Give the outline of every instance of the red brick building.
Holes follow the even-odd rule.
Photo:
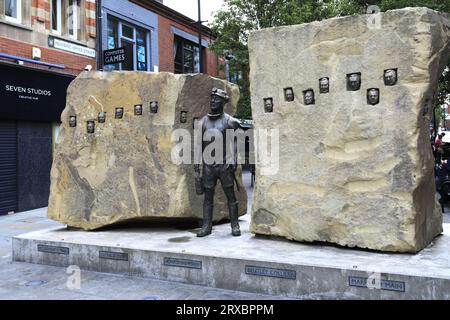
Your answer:
[[[178,73],[194,73],[199,72],[198,60],[198,26],[195,21],[176,11],[164,5],[163,1],[149,0],[131,0],[130,2],[134,3],[156,14],[157,16],[158,50],[158,71]],[[219,63],[219,57],[214,53],[209,50],[209,46],[215,38],[211,30],[207,26],[202,26],[202,44],[203,72],[215,77],[224,76],[219,73],[218,67]],[[192,51],[193,56],[192,61],[190,55]]]
[[[33,47],[40,50],[40,61],[64,66],[64,69],[58,69],[62,73],[77,74],[84,70],[86,66],[90,65],[95,69],[96,61],[95,55],[96,39],[95,6],[95,0],[0,0],[0,55],[0,59],[4,61],[18,61],[13,58],[8,58],[4,55],[11,55],[29,59],[38,58],[33,56]],[[25,65],[36,67],[37,65],[24,62]]]
[[[214,39],[210,29],[202,25],[202,44],[200,50],[198,43],[198,26],[195,21],[165,6],[162,0],[98,0],[97,6],[95,0],[0,0],[0,215],[47,206],[49,190],[53,147],[59,132],[60,116],[65,106],[66,92],[68,86],[75,76],[87,68],[95,70],[104,50],[119,48],[125,48],[128,56],[125,62],[104,66],[100,63],[101,69],[107,71],[117,70],[160,71],[179,73],[198,73],[200,69],[200,53],[203,58],[203,72],[216,77],[223,76],[218,72],[219,57],[208,49]],[[95,25],[99,4],[101,4],[101,25]]]
[[[96,68],[96,51],[95,0],[0,0],[0,215],[12,212],[24,211],[47,206],[50,182],[50,172],[54,142],[59,131],[60,115],[65,106],[66,90],[72,79],[86,68]]]
[[[178,40],[186,40],[181,36],[181,32],[177,33],[177,29],[185,32],[196,42],[192,41],[190,42],[198,46],[198,28],[194,21],[183,15],[166,7],[163,9],[161,5],[159,5],[159,10],[155,8],[158,14],[159,51],[159,61],[160,71],[175,72],[174,53],[174,43]],[[218,56],[207,48],[209,47],[203,47],[203,64],[204,62],[203,72],[215,77],[219,76],[218,69]],[[214,38],[210,29],[206,27],[202,27],[202,41],[209,46],[214,39]],[[147,3],[151,1],[143,1]]]

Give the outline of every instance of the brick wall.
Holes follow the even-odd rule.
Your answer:
[[[159,47],[159,70],[162,72],[174,72],[174,51],[173,47],[174,43],[174,35],[170,28],[173,26],[191,34],[194,36],[198,36],[197,30],[189,28],[182,24],[176,22],[160,15],[158,17],[158,27],[159,39],[158,43]],[[207,48],[204,53],[204,64],[205,68],[204,72],[212,76],[217,77],[219,76],[218,70],[218,60],[217,55],[212,52]],[[203,39],[209,41],[208,37],[203,37]]]
[[[85,0],[85,4],[86,14],[85,13],[86,30],[87,36],[94,38],[96,37],[96,0]]]
[[[32,8],[31,23],[35,30],[38,31],[51,32],[51,0],[31,0]],[[84,37],[78,40],[83,42],[96,37],[96,0],[83,0],[82,3],[82,16],[84,19],[80,24],[80,28],[82,29]],[[68,3],[63,0],[63,5]]]
[[[63,72],[70,73],[75,75],[83,71],[86,65],[92,65],[94,69],[96,65],[96,60],[88,57],[48,47],[48,35],[52,35],[51,24],[51,0],[30,0],[31,9],[29,17],[24,16],[23,25],[31,27],[32,31],[25,30],[9,25],[2,25],[3,28],[7,27],[7,31],[0,36],[0,52],[3,53],[31,59],[32,57],[32,48],[35,47],[41,49],[41,61],[63,65],[67,68]],[[81,15],[82,20],[80,21],[81,37],[77,42],[86,45],[91,48],[95,48],[96,26],[96,0],[82,0]],[[67,41],[72,41],[66,34],[61,37]],[[29,64],[37,68],[43,68],[33,64]],[[62,2],[68,4],[68,0]]]
[[[0,37],[0,47],[2,53],[9,54],[31,59],[32,57],[32,48],[37,47],[41,49],[42,61],[51,63],[64,65],[66,68],[63,72],[78,75],[88,65],[92,65],[94,69],[97,61],[91,58],[77,55],[58,50],[45,47],[41,47],[27,43],[7,38]]]

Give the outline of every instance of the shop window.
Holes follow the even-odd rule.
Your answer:
[[[138,29],[137,32],[136,36],[136,40],[137,68],[138,71],[146,71],[148,70],[147,61],[147,34],[148,33],[143,30]]]
[[[81,36],[81,0],[51,0],[51,12],[52,32],[61,35],[67,36],[71,38],[76,40],[80,40]]]
[[[113,49],[118,47],[118,21],[114,19],[108,19],[107,32],[108,33],[107,38],[107,48],[109,49]]]
[[[199,58],[199,49],[198,45],[190,41],[183,39],[179,37],[175,37],[174,42],[174,53],[175,73],[181,74],[182,73],[199,73],[200,69]]]
[[[149,71],[149,48],[150,34],[148,30],[143,29],[122,21],[112,16],[108,15],[107,22],[107,49],[112,49],[124,47],[126,54],[126,61],[119,64],[105,66],[104,70],[128,70]]]
[[[5,0],[5,20],[17,23],[22,23],[22,0]]]

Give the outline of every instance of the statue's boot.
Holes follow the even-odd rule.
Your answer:
[[[229,204],[229,213],[231,222],[232,234],[234,236],[241,236],[241,233],[238,221],[238,204],[236,201],[235,203]]]
[[[197,237],[204,237],[210,235],[212,231],[212,224],[213,206],[208,204],[204,204],[203,211],[203,224],[201,230],[197,233]]]

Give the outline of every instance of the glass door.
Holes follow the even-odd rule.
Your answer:
[[[121,46],[125,48],[125,52],[126,60],[122,64],[121,70],[125,70],[129,71],[136,70],[135,65],[135,45],[136,41],[135,28],[122,22],[120,24],[120,32]]]
[[[125,62],[122,63],[122,70],[125,70],[130,71],[135,70],[134,66],[135,62],[134,59],[134,42],[127,40],[122,39],[122,45],[125,49],[125,55],[126,57]]]

